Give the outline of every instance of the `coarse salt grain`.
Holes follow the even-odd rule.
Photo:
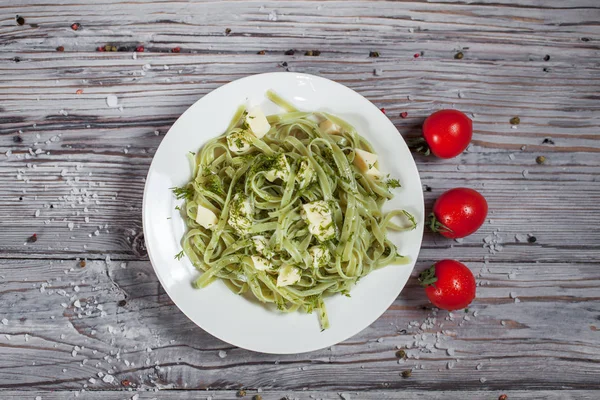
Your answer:
[[[118,97],[115,95],[111,94],[106,97],[106,102],[107,106],[111,108],[115,108],[118,107]]]
[[[227,352],[223,350],[221,350],[218,352],[218,356],[221,358],[225,358],[227,356]]]

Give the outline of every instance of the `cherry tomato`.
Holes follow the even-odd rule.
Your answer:
[[[425,288],[425,293],[429,299],[436,307],[450,311],[465,308],[472,302],[476,294],[476,282],[474,276],[467,266],[455,260],[442,260],[420,274],[419,280]]]
[[[463,113],[457,110],[451,109],[444,109],[436,112],[430,115],[425,121],[422,128],[424,138],[433,154],[440,158],[452,158],[457,156],[465,150],[471,141],[472,135],[472,120]]]
[[[432,231],[437,232],[448,238],[463,238],[473,233],[479,229],[485,221],[488,210],[487,202],[483,196],[475,190],[467,188],[456,188],[443,193],[436,201],[433,207],[433,211],[430,217],[430,227]]]

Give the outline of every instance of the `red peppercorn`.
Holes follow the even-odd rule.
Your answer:
[[[400,117],[404,119],[405,118],[407,118],[408,114],[407,112],[402,112],[400,115]]]
[[[55,51],[62,52],[64,51],[64,47],[63,46],[59,46],[55,49],[57,50]]]
[[[505,394],[503,394],[499,396],[499,400],[507,400],[508,398],[509,397]]]
[[[71,28],[72,30],[76,31],[81,27],[80,23],[76,22],[72,24],[71,23]]]
[[[143,45],[138,45],[140,46],[137,46],[135,51],[138,52],[144,52],[144,50],[145,50]]]
[[[421,55],[419,53],[415,53],[413,57],[416,58],[417,58]]]
[[[179,46],[178,47],[172,48],[171,51],[173,53],[180,53],[181,49]]]
[[[105,50],[104,46],[98,46],[96,50],[100,52],[104,52]]]
[[[380,109],[382,113],[386,114],[386,112],[385,108],[382,108]]]

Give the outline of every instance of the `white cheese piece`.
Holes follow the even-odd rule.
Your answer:
[[[353,163],[360,171],[364,173],[368,176],[372,178],[379,178],[381,175],[380,171],[375,167],[377,161],[378,155],[356,148],[355,151],[355,155]]]
[[[279,274],[277,280],[277,287],[288,286],[293,284],[297,282],[301,279],[301,276],[299,268],[288,265],[286,265],[279,270]]]
[[[249,198],[238,193],[233,198],[230,206],[228,224],[234,228],[239,233],[243,235],[247,233],[248,229],[253,225],[253,216],[254,210]]]
[[[272,263],[268,260],[265,258],[258,256],[253,255],[251,257],[255,269],[261,271],[267,270],[272,268]]]
[[[312,260],[312,266],[316,269],[327,264],[331,258],[330,251],[323,246],[313,246],[308,250]]]
[[[238,154],[245,152],[251,147],[250,143],[246,137],[243,131],[235,132],[230,134],[226,137],[228,148],[232,151]]]
[[[209,229],[216,225],[218,221],[218,219],[214,212],[207,208],[202,206],[203,205],[198,205],[197,214],[195,221],[204,228]]]
[[[272,250],[268,248],[268,240],[265,236],[259,235],[251,237],[255,248],[257,252],[258,252],[268,259],[269,259],[274,255]]]
[[[341,127],[334,123],[330,120],[327,119],[319,124],[319,126],[320,130],[327,134],[339,134],[341,131]]]
[[[277,155],[277,157],[273,165],[270,170],[268,170],[265,174],[266,179],[272,182],[278,178],[283,180],[287,179],[290,173],[290,167],[287,159],[284,154]]]
[[[307,159],[303,159],[300,164],[298,171],[295,178],[299,186],[300,190],[307,187],[316,180],[316,175],[315,171],[312,167]]]
[[[335,227],[332,218],[331,210],[325,201],[320,200],[310,203],[302,205],[303,210],[302,214],[303,218],[307,221],[309,232],[313,235],[320,241],[325,241],[335,237]]]
[[[248,111],[245,120],[252,133],[258,138],[261,138],[267,134],[271,127],[264,114],[260,108],[254,107]]]

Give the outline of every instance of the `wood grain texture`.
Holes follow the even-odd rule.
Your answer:
[[[234,399],[239,388],[267,399],[389,399],[496,398],[504,392],[512,399],[597,399],[600,391],[600,275],[600,44],[600,5],[594,0],[561,1],[557,0],[403,1],[304,1],[272,2],[232,1],[148,1],[58,4],[48,0],[10,2],[0,7],[0,312],[7,322],[0,325],[0,398],[37,398],[129,399],[137,393],[140,399]],[[458,243],[426,233],[415,274],[437,259],[454,258],[467,262],[478,276],[478,299],[467,314],[432,311],[413,277],[389,310],[369,328],[338,346],[307,354],[284,356],[263,355],[230,346],[203,332],[178,311],[157,281],[142,244],[141,203],[145,175],[158,145],[176,118],[196,100],[220,85],[251,74],[283,70],[321,75],[347,85],[382,108],[404,136],[416,136],[425,117],[439,108],[458,108],[472,116],[475,128],[473,144],[457,159],[441,161],[416,155],[428,210],[439,193],[456,186],[475,187],[487,197],[491,212],[482,230]],[[408,359],[399,364],[395,354],[397,347],[408,347]],[[494,255],[483,245],[486,239],[502,245]],[[119,382],[130,379],[139,391],[129,392]],[[98,46],[115,45],[119,52],[97,52]],[[107,107],[108,95],[117,95],[119,107]],[[514,130],[508,120],[518,115],[522,123]],[[109,373],[115,381],[105,383],[97,372]],[[402,379],[400,372],[411,368],[412,378]],[[307,50],[320,50],[320,56],[304,56]],[[534,161],[540,154],[548,159],[542,166]],[[86,268],[79,268],[78,257],[88,259]],[[16,24],[16,15],[26,18],[23,27]],[[34,243],[24,243],[35,232],[39,239]],[[145,53],[132,53],[137,45],[145,46]],[[69,28],[74,21],[81,24],[77,32]],[[369,58],[369,51],[379,51],[379,58]]]

